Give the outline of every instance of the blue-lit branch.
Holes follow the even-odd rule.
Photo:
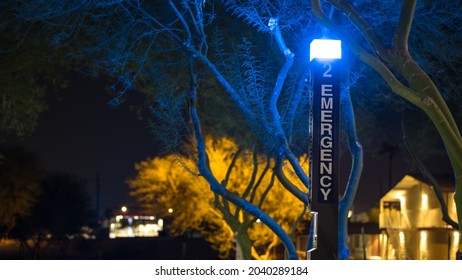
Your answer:
[[[211,190],[255,217],[259,219],[277,235],[285,246],[289,254],[289,258],[294,260],[298,259],[296,249],[288,234],[284,231],[282,227],[263,211],[259,208],[248,201],[228,190],[222,185],[218,181],[212,173],[208,165],[208,159],[205,148],[205,141],[202,135],[201,125],[196,106],[196,87],[197,85],[193,71],[192,65],[190,65],[190,76],[191,80],[189,98],[190,96],[190,113],[194,131],[196,142],[196,146],[198,154],[197,165],[200,173],[207,181],[210,184]]]
[[[297,175],[307,188],[310,186],[309,179],[305,172],[303,171],[297,158],[293,154],[288,144],[287,138],[282,127],[278,108],[277,106],[281,91],[287,76],[288,72],[292,66],[294,58],[294,55],[286,45],[282,36],[281,30],[280,30],[277,19],[271,18],[268,24],[270,30],[271,30],[274,37],[280,50],[286,58],[286,61],[279,72],[270,100],[270,112],[272,117],[276,138],[280,146],[279,156],[285,155]],[[309,204],[308,195],[302,192],[298,189],[290,188],[289,190],[307,205]],[[284,160],[281,156],[278,160]]]
[[[285,120],[286,127],[285,128],[285,134],[288,138],[288,141],[290,144],[296,119],[296,114],[298,109],[307,104],[301,104],[302,100],[304,96],[304,91],[309,93],[309,89],[307,87],[308,83],[307,82],[309,70],[308,63],[302,66],[301,74],[294,78],[292,81],[288,81],[293,83],[292,87],[289,87],[287,91],[291,93],[287,107],[287,108],[283,117]],[[309,98],[305,96],[307,99]]]
[[[350,151],[352,160],[352,164],[348,181],[342,198],[339,202],[339,232],[338,249],[339,251],[338,258],[342,260],[350,259],[350,252],[348,246],[348,215],[356,195],[363,167],[363,151],[362,146],[357,136],[355,121],[355,115],[350,95],[350,89],[351,85],[349,80],[341,93],[341,106],[343,113],[347,138],[348,147]]]
[[[224,0],[225,5],[229,7],[231,11],[245,22],[252,26],[261,32],[271,32],[268,28],[267,23],[273,18],[278,18],[280,28],[284,31],[290,31],[307,25],[311,19],[311,14],[306,12],[309,8],[308,1],[304,0],[261,0],[257,1],[241,0]]]

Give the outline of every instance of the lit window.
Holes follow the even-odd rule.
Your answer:
[[[422,210],[428,210],[428,195],[424,193],[421,196],[421,206]]]
[[[420,254],[419,259],[424,260],[428,258],[428,254],[427,253],[428,249],[427,232],[425,231],[421,231],[420,234]]]
[[[399,198],[401,206],[401,208],[405,208],[405,206],[406,198],[404,196],[400,196]]]

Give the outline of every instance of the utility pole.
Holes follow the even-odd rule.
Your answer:
[[[100,219],[100,188],[101,190],[100,181],[100,175],[98,174],[96,174],[96,188],[95,203],[95,207],[96,221],[99,227]]]

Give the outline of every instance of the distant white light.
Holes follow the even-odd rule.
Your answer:
[[[404,246],[405,240],[405,235],[403,231],[399,231],[399,246],[402,248]]]
[[[354,211],[350,210],[348,212],[348,218],[351,218],[353,216],[353,212]]]
[[[169,214],[173,213],[173,209],[171,208],[169,208],[168,211],[168,213],[171,213]]]
[[[122,212],[127,212],[127,210],[128,210],[126,206],[122,206],[121,209]]]
[[[341,41],[339,40],[317,39],[315,39],[311,42],[310,47],[310,62],[314,59],[341,59]]]

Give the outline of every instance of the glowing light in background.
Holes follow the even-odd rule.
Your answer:
[[[457,253],[459,250],[460,235],[459,231],[454,231],[453,234],[451,242],[450,255],[450,259],[455,259],[455,257]]]
[[[427,235],[427,231],[421,231],[420,234],[420,245],[419,243],[420,258],[418,259],[425,260],[428,258],[427,252],[428,250],[428,242]]]
[[[405,236],[403,231],[400,231],[399,234],[399,238],[400,246],[403,245],[404,247],[405,237]]]
[[[399,240],[398,255],[398,259],[406,259],[406,248],[405,239],[405,235],[403,231],[400,231],[399,234]]]
[[[428,195],[424,193],[421,196],[421,209],[424,210],[428,210]]]
[[[132,216],[129,214],[125,214],[123,215],[119,215],[112,219],[110,226],[109,238],[113,239],[116,238],[144,237],[155,237],[159,236],[159,232],[163,230],[164,220],[159,218],[156,222],[155,216],[144,215],[140,215]]]
[[[401,204],[401,208],[405,208],[406,198],[404,196],[400,196],[399,199]]]

